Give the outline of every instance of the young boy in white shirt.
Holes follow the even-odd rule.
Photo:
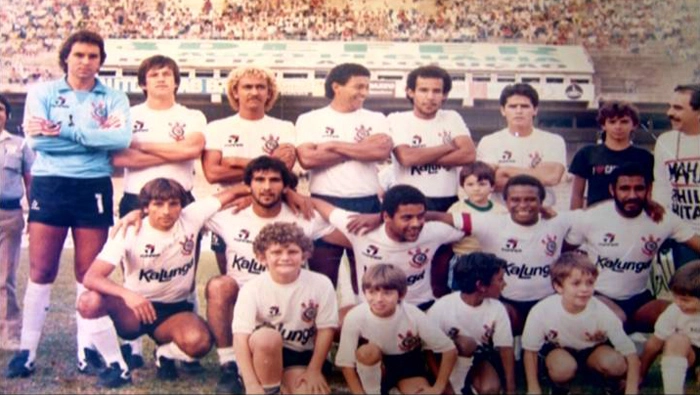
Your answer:
[[[493,254],[480,252],[475,252],[469,255],[460,256],[454,269],[454,280],[453,289],[459,290],[439,299],[428,312],[429,321],[436,323],[454,342],[458,351],[458,358],[450,378],[453,393],[474,393],[481,394],[500,393],[503,387],[507,393],[514,393],[515,388],[513,340],[509,317],[505,307],[498,299],[505,284],[504,276],[507,263]]]
[[[420,393],[441,394],[445,389],[457,355],[455,347],[451,340],[434,325],[418,307],[402,301],[407,292],[407,282],[405,273],[399,268],[389,264],[378,264],[368,268],[363,276],[361,287],[367,301],[354,307],[346,316],[343,324],[340,341],[335,363],[341,367],[349,388],[353,394],[385,394],[392,388],[396,386],[401,393],[408,394]],[[426,368],[422,349],[429,349],[436,353],[442,353],[442,359],[435,383],[431,386],[426,377]],[[384,373],[382,378],[382,364],[384,368]]]
[[[283,388],[285,393],[330,393],[330,388],[322,372],[338,323],[338,312],[335,290],[330,280],[324,275],[302,269],[302,264],[313,252],[313,243],[296,224],[284,222],[276,222],[262,227],[253,244],[256,257],[267,269],[241,289],[233,319],[234,347],[241,377],[247,393],[277,394]]]
[[[580,368],[585,367],[603,376],[605,386],[615,392],[620,389],[621,379],[626,378],[625,394],[637,393],[638,387],[640,362],[633,342],[625,333],[620,319],[601,301],[593,297],[595,283],[598,273],[596,268],[585,255],[575,252],[566,252],[551,265],[550,273],[553,287],[557,293],[546,298],[533,307],[527,319],[522,339],[528,393],[542,393],[537,372],[542,368],[552,383],[552,393],[568,393],[568,386]]]
[[[654,334],[647,340],[641,358],[641,377],[645,377],[651,365],[662,350],[661,371],[665,394],[683,394],[686,372],[689,367],[696,368],[700,360],[700,259],[688,263],[678,269],[674,274],[669,285],[673,295],[673,302],[659,317],[655,325]]]

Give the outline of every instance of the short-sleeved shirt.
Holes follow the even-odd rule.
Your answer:
[[[664,312],[660,315],[655,324],[654,335],[660,339],[665,341],[670,335],[678,333],[687,336],[690,340],[693,346],[700,347],[700,313],[691,314],[687,314],[681,311],[675,303],[668,306]]]
[[[251,206],[235,214],[232,210],[223,210],[210,218],[206,223],[206,227],[221,237],[226,244],[226,256],[227,264],[226,274],[234,279],[241,286],[265,271],[266,267],[257,261],[252,245],[259,232],[265,225],[276,222],[291,222],[302,228],[305,235],[315,240],[323,237],[335,230],[330,224],[323,220],[320,214],[316,213],[311,220],[296,216],[287,205],[283,203],[279,214],[272,218],[263,218],[257,215]]]
[[[110,152],[127,148],[131,139],[131,123],[128,99],[124,93],[107,87],[97,79],[91,91],[75,91],[68,84],[64,78],[56,80],[40,83],[29,88],[25,105],[24,120],[29,121],[35,116],[61,125],[59,136],[29,136],[26,141],[37,154],[36,159],[31,171],[33,176],[56,176],[76,178],[91,178],[110,177],[113,169],[110,160]],[[111,127],[110,116],[118,119],[118,126]]]
[[[507,261],[505,281],[507,285],[501,294],[506,298],[517,301],[534,301],[539,300],[553,293],[550,275],[550,266],[560,255],[563,242],[574,218],[570,212],[563,212],[550,219],[540,218],[536,224],[529,226],[524,226],[514,222],[508,214],[453,214],[455,225],[466,233],[477,237],[481,245],[482,251],[492,253]]]
[[[355,367],[356,361],[356,352],[360,338],[364,338],[369,342],[379,347],[383,355],[401,355],[422,347],[437,353],[441,353],[455,349],[454,343],[417,307],[400,301],[393,315],[389,317],[379,317],[373,314],[367,302],[360,304],[351,309],[344,319],[335,364],[340,367]]]
[[[141,229],[137,235],[132,227],[128,229],[126,236],[120,234],[107,240],[97,259],[116,266],[123,262],[124,272],[124,287],[154,302],[173,303],[188,299],[195,279],[195,249],[197,236],[205,221],[221,207],[219,200],[213,197],[208,197],[192,203],[183,209],[178,219],[171,229],[164,231],[153,228],[146,217]]]
[[[374,265],[382,263],[389,263],[395,265],[403,270],[407,276],[408,290],[404,302],[417,305],[431,301],[435,299],[431,285],[431,266],[433,257],[438,247],[443,244],[448,244],[462,238],[464,234],[450,226],[439,222],[426,222],[416,241],[399,242],[392,239],[387,235],[386,224],[361,236],[350,233],[347,229],[347,225],[350,220],[350,216],[356,213],[335,208],[331,214],[329,222],[346,235],[353,246],[357,268],[357,282],[361,285],[364,272]],[[360,299],[364,301],[364,295],[360,293]]]
[[[605,304],[593,296],[583,311],[576,314],[570,313],[563,308],[561,294],[552,295],[536,304],[528,315],[522,337],[522,347],[526,350],[538,352],[546,342],[560,347],[581,350],[594,347],[609,340],[615,349],[624,356],[636,354],[636,349],[634,344],[624,331],[622,322]]]
[[[282,336],[284,347],[296,351],[314,350],[316,334],[319,329],[334,328],[338,327],[338,311],[335,290],[329,279],[321,274],[301,269],[299,276],[293,283],[281,284],[274,281],[268,271],[250,281],[248,286],[242,288],[237,301],[232,326],[232,333],[252,334],[256,328],[264,325],[276,329]]]
[[[600,145],[591,145],[584,147],[577,152],[574,157],[569,168],[569,172],[586,180],[587,182],[587,205],[590,206],[597,202],[611,198],[609,190],[609,184],[612,179],[611,174],[615,168],[626,163],[636,163],[640,165],[653,181],[653,176],[654,156],[648,151],[639,147],[630,146],[623,150],[617,151],[609,148],[603,144]]]
[[[391,135],[395,146],[405,145],[414,148],[420,148],[440,146],[458,137],[466,136],[471,137],[470,132],[461,116],[455,110],[438,110],[434,118],[427,120],[416,117],[413,111],[398,112],[390,114],[388,118],[391,129]],[[459,166],[447,167],[434,164],[428,164],[405,167],[394,160],[396,171],[396,183],[414,186],[420,190],[427,196],[433,198],[457,196],[459,184]]]
[[[166,110],[151,110],[145,102],[131,108],[133,141],[159,143],[170,143],[182,141],[188,135],[194,133],[202,133],[206,125],[206,118],[201,111],[188,108],[178,104]],[[188,191],[192,190],[194,184],[195,170],[195,159],[183,161],[171,162],[143,168],[126,168],[124,172],[124,189],[126,193],[137,194],[146,183],[156,178],[166,176],[177,181]]]
[[[29,173],[34,159],[34,154],[23,138],[11,134],[5,130],[0,130],[0,162],[2,166],[0,173],[0,200],[10,200],[21,199],[24,194],[23,181],[23,176]]]
[[[282,144],[294,144],[296,139],[294,126],[291,122],[278,119],[266,115],[258,120],[247,120],[238,114],[214,121],[208,124],[205,129],[206,144],[204,149],[220,151],[223,158],[232,157],[239,157],[252,159],[264,155],[270,155]]]
[[[454,203],[447,211],[449,213],[484,213],[488,212],[496,214],[507,214],[508,212],[504,206],[491,200],[486,207],[479,207],[473,204],[468,199],[464,199]],[[453,252],[458,255],[465,255],[482,249],[478,240],[475,236],[466,236],[462,239],[452,244]]]
[[[566,148],[564,139],[558,135],[535,128],[529,136],[523,137],[516,137],[507,128],[483,137],[479,142],[477,148],[477,160],[500,166],[512,166],[531,169],[544,162],[552,162],[559,163],[566,168]],[[547,205],[551,205],[555,198],[554,188],[547,187],[547,196],[545,200]],[[493,198],[502,204],[502,195],[494,194]]]
[[[341,142],[352,143],[361,141],[368,136],[382,133],[389,134],[389,127],[387,119],[382,113],[361,109],[348,113],[342,113],[334,110],[329,106],[300,115],[296,123],[297,137],[297,146],[307,143],[318,144],[328,142]],[[348,160],[332,166],[313,169],[309,170],[310,178],[309,189],[310,193],[338,197],[364,197],[376,195],[379,188],[376,162],[364,162],[356,160]]]
[[[510,322],[505,306],[498,299],[485,298],[479,306],[471,306],[462,300],[460,292],[452,292],[436,301],[427,314],[430,321],[436,323],[441,330],[454,340],[457,336],[466,336],[475,340],[478,346],[497,347],[512,347],[513,339]]]
[[[662,243],[668,238],[672,238],[679,242],[685,242],[693,236],[692,230],[673,213],[666,213],[660,223],[656,223],[644,212],[634,218],[624,217],[617,212],[614,201],[610,200],[585,210],[576,211],[578,217],[566,239],[569,244],[580,245],[599,269],[599,274],[595,286],[596,291],[606,296],[620,300],[628,299],[645,291],[651,269],[651,263]]]

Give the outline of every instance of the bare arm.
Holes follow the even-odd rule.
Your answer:
[[[456,151],[456,147],[449,144],[443,144],[438,146],[426,147],[410,147],[407,145],[403,144],[394,148],[393,151],[398,162],[405,167],[416,166],[435,163],[442,157],[455,151]]]
[[[205,150],[202,157],[202,167],[205,178],[210,183],[224,182],[233,183],[241,182],[244,174],[244,167],[231,167],[224,163],[222,157],[222,151],[216,150]]]
[[[643,379],[647,374],[650,367],[653,363],[659,354],[663,351],[664,341],[660,339],[656,336],[652,335],[645,343],[643,351],[641,355],[640,370],[640,379]]]
[[[515,367],[514,354],[513,347],[499,347],[498,349],[501,359],[503,366],[505,376],[506,384],[505,392],[509,394],[514,394],[516,390],[515,383]]]
[[[444,390],[449,382],[449,377],[452,371],[457,359],[457,349],[453,349],[442,353],[440,365],[436,380],[433,386],[434,391],[425,391],[428,393],[432,393],[441,394]]]
[[[626,355],[627,365],[626,386],[625,390],[625,394],[630,395],[637,394],[639,385],[640,375],[640,360],[636,353],[635,354]]]
[[[313,353],[310,361],[304,372],[297,380],[296,385],[297,389],[301,386],[302,382],[306,382],[306,390],[312,393],[330,393],[330,388],[327,383],[327,381],[322,372],[322,367],[330,349],[335,333],[335,328],[323,328],[318,331],[314,345]]]
[[[190,160],[199,158],[204,147],[205,141],[203,134],[199,132],[187,134],[182,141],[163,143],[145,142],[133,141],[131,146],[136,149],[163,157],[169,162]]]
[[[457,149],[442,157],[437,159],[436,164],[448,167],[461,166],[475,161],[476,157],[476,149],[472,140],[469,136],[458,136],[453,141]]]
[[[253,366],[252,355],[249,344],[250,335],[242,333],[235,333],[233,337],[234,348],[240,375],[246,389],[246,393],[251,394],[263,393],[262,386],[258,379]]]
[[[695,235],[685,242],[687,246],[698,254],[700,254],[700,235],[695,234]]]
[[[528,350],[524,350],[523,355],[527,386],[527,394],[541,394],[542,392],[538,379],[538,356],[536,352]]]
[[[566,168],[560,163],[554,162],[543,162],[534,168],[530,168],[510,166],[499,166],[496,171],[496,190],[502,190],[508,179],[514,176],[523,174],[532,176],[538,179],[546,186],[554,186],[559,184]]]
[[[129,148],[125,149],[112,154],[112,165],[118,167],[139,168],[143,168],[163,164],[169,162],[164,158],[157,155],[144,152],[137,149]]]
[[[292,170],[297,159],[296,154],[296,150],[293,144],[288,143],[284,143],[279,146],[272,152],[271,156],[283,161],[288,169]]]
[[[25,195],[26,193],[27,200],[29,200],[29,196],[31,196],[31,181],[32,177],[30,171],[26,171],[22,174],[25,190]]]
[[[324,143],[329,145],[331,151],[342,155],[349,159],[367,162],[368,161],[380,161],[388,159],[390,156],[393,142],[388,135],[381,133],[367,137],[358,143],[338,142],[334,142]]]
[[[571,194],[570,207],[571,210],[580,209],[584,208],[585,202],[584,197],[584,193],[587,181],[587,180],[577,175],[574,175],[572,186]]]
[[[355,368],[346,367],[342,367],[342,372],[347,384],[348,388],[352,394],[357,395],[361,395],[365,394],[365,392]]]
[[[341,163],[346,160],[346,157],[338,153],[328,150],[329,146],[325,144],[316,144],[306,143],[297,147],[297,155],[300,165],[306,170],[322,167],[329,167]]]
[[[246,196],[250,194],[250,188],[243,184],[238,184],[231,187],[226,188],[219,192],[213,195],[215,197],[219,200],[222,206],[224,206],[232,202],[236,199],[240,197]]]
[[[322,240],[328,243],[333,244],[347,248],[352,249],[353,247],[351,243],[343,233],[336,229],[334,231],[327,235],[322,238]]]
[[[332,212],[336,207],[329,203],[323,200],[316,198],[311,198],[315,208],[327,222]]]

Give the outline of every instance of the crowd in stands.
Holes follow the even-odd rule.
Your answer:
[[[2,73],[9,83],[23,83],[56,74],[53,57],[47,60],[44,54],[54,53],[59,42],[75,29],[84,28],[97,31],[107,38],[275,40],[314,40],[474,42],[512,42],[562,45],[571,44],[583,45],[592,50],[615,48],[634,53],[652,52],[681,59],[697,59],[697,31],[698,19],[690,0],[644,0],[631,2],[626,0],[531,0],[520,2],[505,0],[385,0],[381,2],[337,0],[267,0],[225,0],[214,6],[210,0],[143,1],[79,0],[12,0],[0,13]]]

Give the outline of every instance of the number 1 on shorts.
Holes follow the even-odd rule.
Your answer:
[[[97,204],[97,210],[99,214],[103,214],[104,212],[104,208],[102,198],[102,194],[100,193],[95,194],[95,196]]]

